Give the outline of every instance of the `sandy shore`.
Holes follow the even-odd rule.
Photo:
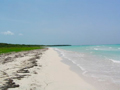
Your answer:
[[[13,84],[17,86],[13,88],[9,88],[8,90],[96,90],[93,86],[84,81],[79,75],[72,71],[71,71],[69,66],[61,62],[62,59],[59,57],[57,52],[50,48],[49,49],[43,52],[44,51],[37,51],[34,53],[32,53],[32,52],[25,56],[21,58],[22,57],[20,57],[15,60],[11,62],[7,62],[5,65],[5,63],[0,65],[0,70],[2,75],[1,76],[7,79],[7,80],[7,83],[15,83]],[[0,78],[0,81],[3,80],[0,85],[1,86],[3,86],[3,83],[6,83],[5,80],[6,79]],[[2,90],[6,90],[8,89],[4,89]],[[8,79],[12,79],[10,80],[9,81]],[[6,75],[3,74],[7,73],[6,74]],[[6,65],[7,67],[4,66]],[[31,67],[29,66],[32,65]],[[23,64],[20,64],[21,63]],[[25,64],[26,63],[28,64]]]

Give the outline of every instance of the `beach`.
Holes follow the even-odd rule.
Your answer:
[[[80,75],[80,77],[83,77],[84,79],[85,80],[94,86],[99,90],[120,90],[120,72],[120,45],[116,45],[117,44],[113,45],[82,45],[76,46],[58,47],[54,48],[54,50],[55,50],[59,53],[60,57],[62,57],[63,60],[61,61],[70,66],[71,66],[70,69]]]
[[[19,57],[14,60],[15,61],[11,61],[4,63],[0,64],[0,75],[1,73],[0,82],[0,88],[4,88],[2,90],[8,90],[6,88],[8,87],[8,89],[9,90],[96,90],[95,87],[88,83],[76,73],[71,70],[70,71],[70,66],[62,62],[62,59],[59,55],[54,49],[50,48],[47,50],[35,50],[30,52],[30,51],[26,53],[25,51],[22,57]],[[9,84],[9,85],[6,84],[10,83]]]

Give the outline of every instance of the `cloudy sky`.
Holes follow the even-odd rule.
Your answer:
[[[120,44],[120,0],[0,0],[0,42],[9,43],[30,44],[70,44],[74,45],[93,44]]]

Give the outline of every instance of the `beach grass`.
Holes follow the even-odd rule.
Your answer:
[[[16,44],[18,45],[12,44],[3,44],[5,45],[1,44],[0,45],[0,54],[6,53],[15,52],[26,51],[38,49],[43,49],[44,47],[45,46],[35,45],[22,45]]]

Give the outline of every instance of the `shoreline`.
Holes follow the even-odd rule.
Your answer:
[[[14,77],[13,80],[13,81],[11,81],[12,84],[14,81],[15,86],[17,85],[18,86],[19,84],[19,87],[11,88],[8,89],[11,90],[96,90],[95,87],[94,87],[85,81],[76,73],[71,70],[70,71],[70,66],[62,62],[62,59],[56,51],[51,48],[47,49],[49,50],[41,51],[36,51],[36,53],[28,52],[30,54],[26,56],[28,57],[22,57],[20,60],[20,57],[18,58],[20,62],[18,63],[18,62],[16,59],[15,61],[6,63],[6,66],[8,64],[12,65],[10,66],[11,67],[8,71],[6,70],[6,72],[10,74],[11,77]],[[23,78],[20,78],[19,81],[17,76],[17,79],[14,79],[15,78],[14,76],[16,71],[14,70],[17,70],[17,75],[21,76],[22,77],[23,75]],[[31,68],[28,68],[20,69],[21,67],[23,68],[23,66],[28,65],[28,62],[31,65],[31,63],[33,64],[34,62],[34,66],[33,66],[27,66]],[[18,65],[17,64],[21,63],[22,62],[23,62],[21,66]],[[16,64],[18,66],[14,66],[13,64]],[[3,67],[3,69],[7,69],[6,67]],[[19,66],[19,69],[15,68],[16,67],[17,67]],[[36,58],[33,56],[37,56]],[[30,58],[31,56],[32,58],[32,59]],[[10,63],[14,63],[12,64],[10,64]],[[31,61],[29,62],[27,61]],[[37,58],[38,57],[40,58]],[[13,69],[14,68],[16,69]]]
[[[99,77],[99,75],[102,75],[102,73],[98,73],[98,75],[97,77],[97,72],[95,77],[94,73],[92,77],[92,74],[90,77],[89,72],[86,71],[90,69],[89,68],[91,68],[90,65],[92,62],[88,62],[82,63],[82,61],[90,61],[91,59],[92,58],[83,58],[83,60],[80,58],[75,58],[82,55],[80,54],[82,53],[75,51],[77,52],[75,52],[71,50],[71,51],[66,49],[62,49],[64,50],[57,48],[53,49],[58,52],[59,56],[63,59],[62,62],[69,66],[70,66],[70,70],[71,70],[76,73],[83,79],[88,83],[95,87],[97,90],[118,90],[120,89],[120,85],[115,82],[117,81],[112,81],[112,80],[109,76],[112,76],[113,73],[110,73],[112,74],[108,76],[109,78],[108,79],[104,78],[96,78]],[[96,58],[96,62],[97,60],[101,60],[102,59]],[[88,54],[83,54],[86,55],[87,57],[90,55]],[[94,68],[92,70],[96,69],[95,68],[95,66],[93,65]],[[88,68],[84,67],[87,66],[85,65],[89,66]],[[113,63],[111,62],[109,63],[113,65]],[[99,70],[103,67],[99,68],[98,72],[99,72]],[[80,62],[81,60],[81,64]],[[78,54],[75,54],[76,53]],[[97,63],[96,64],[97,66]],[[103,71],[104,73],[104,70]],[[119,79],[118,80],[119,82]]]
[[[48,52],[47,50],[46,56],[48,57],[45,57],[47,61],[49,66],[47,67],[46,68],[46,74],[47,72],[49,73],[48,78],[51,78],[54,83],[49,85],[45,90],[96,90],[94,86],[91,85],[85,81],[76,73],[71,70],[69,65],[65,64],[62,59],[57,52],[58,51],[56,51],[51,48],[50,47]],[[48,58],[50,58],[51,57],[50,61]]]

